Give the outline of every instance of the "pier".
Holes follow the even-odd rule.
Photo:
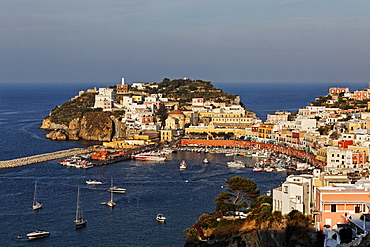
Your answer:
[[[20,158],[9,160],[4,161],[0,161],[0,169],[3,168],[7,168],[23,166],[52,160],[59,159],[66,157],[90,153],[91,151],[90,149],[80,148],[74,148],[72,149],[64,150],[48,153],[31,156]]]

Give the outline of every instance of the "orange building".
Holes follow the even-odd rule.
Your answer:
[[[259,132],[258,136],[261,138],[270,138],[272,131],[274,127],[274,125],[272,124],[261,124],[258,128],[258,134]]]
[[[327,226],[333,227],[337,224],[343,224],[342,215],[349,215],[360,214],[369,212],[370,200],[369,194],[370,182],[369,180],[360,180],[355,184],[338,184],[331,187],[320,187],[316,188],[315,200],[316,202],[315,219],[317,230],[323,230],[324,225],[329,225]]]

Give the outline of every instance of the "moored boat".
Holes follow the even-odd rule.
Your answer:
[[[33,202],[32,206],[33,210],[37,210],[42,208],[42,203],[37,200],[37,181],[35,182],[34,193]]]
[[[166,219],[166,217],[162,214],[157,214],[156,219],[157,221],[161,223],[165,223]]]
[[[50,232],[48,232],[44,230],[37,230],[33,232],[27,234],[27,236],[30,240],[35,239],[47,237],[50,235]]]
[[[93,180],[88,180],[87,179],[86,184],[90,185],[103,184],[101,181]]]
[[[118,193],[125,193],[126,191],[126,189],[115,186],[112,187],[108,189],[109,192]]]
[[[228,167],[231,168],[244,168],[246,167],[244,163],[242,161],[234,160],[236,161],[231,161],[227,162]]]
[[[262,172],[263,170],[263,168],[261,167],[254,167],[253,170],[255,172]]]
[[[108,202],[107,203],[108,206],[112,208],[115,206],[116,206],[116,204],[113,199],[113,190],[111,190],[110,193],[111,197],[110,195],[110,201]],[[113,177],[111,180],[111,188],[115,187],[113,185]]]
[[[76,213],[75,226],[77,228],[81,228],[87,225],[87,220],[82,218],[81,206],[80,199],[80,187],[78,186],[77,202]]]
[[[181,164],[180,162],[180,170],[185,170],[187,168],[187,164],[186,164],[185,160],[182,160]]]

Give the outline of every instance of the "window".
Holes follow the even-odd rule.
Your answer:
[[[336,204],[332,204],[331,207],[331,212],[336,212]]]

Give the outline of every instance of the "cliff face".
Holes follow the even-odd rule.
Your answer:
[[[51,122],[50,118],[46,117],[42,123],[41,129],[51,130],[51,132],[46,135],[46,139],[47,138],[54,140],[77,140],[81,139],[95,141],[111,141],[113,136],[117,139],[124,137],[126,129],[124,124],[119,121],[113,116],[106,112],[87,112],[80,118],[78,117],[73,119],[69,122],[68,126],[64,124],[56,124]]]
[[[323,244],[316,245],[315,230],[307,227],[293,226],[289,225],[287,221],[283,220],[284,221],[278,221],[270,222],[272,221],[261,222],[257,224],[253,221],[246,221],[237,233],[228,234],[220,236],[214,236],[211,233],[206,241],[188,241],[185,243],[185,247],[205,246],[220,247],[239,247],[243,246],[254,247],[302,247],[323,246]]]

